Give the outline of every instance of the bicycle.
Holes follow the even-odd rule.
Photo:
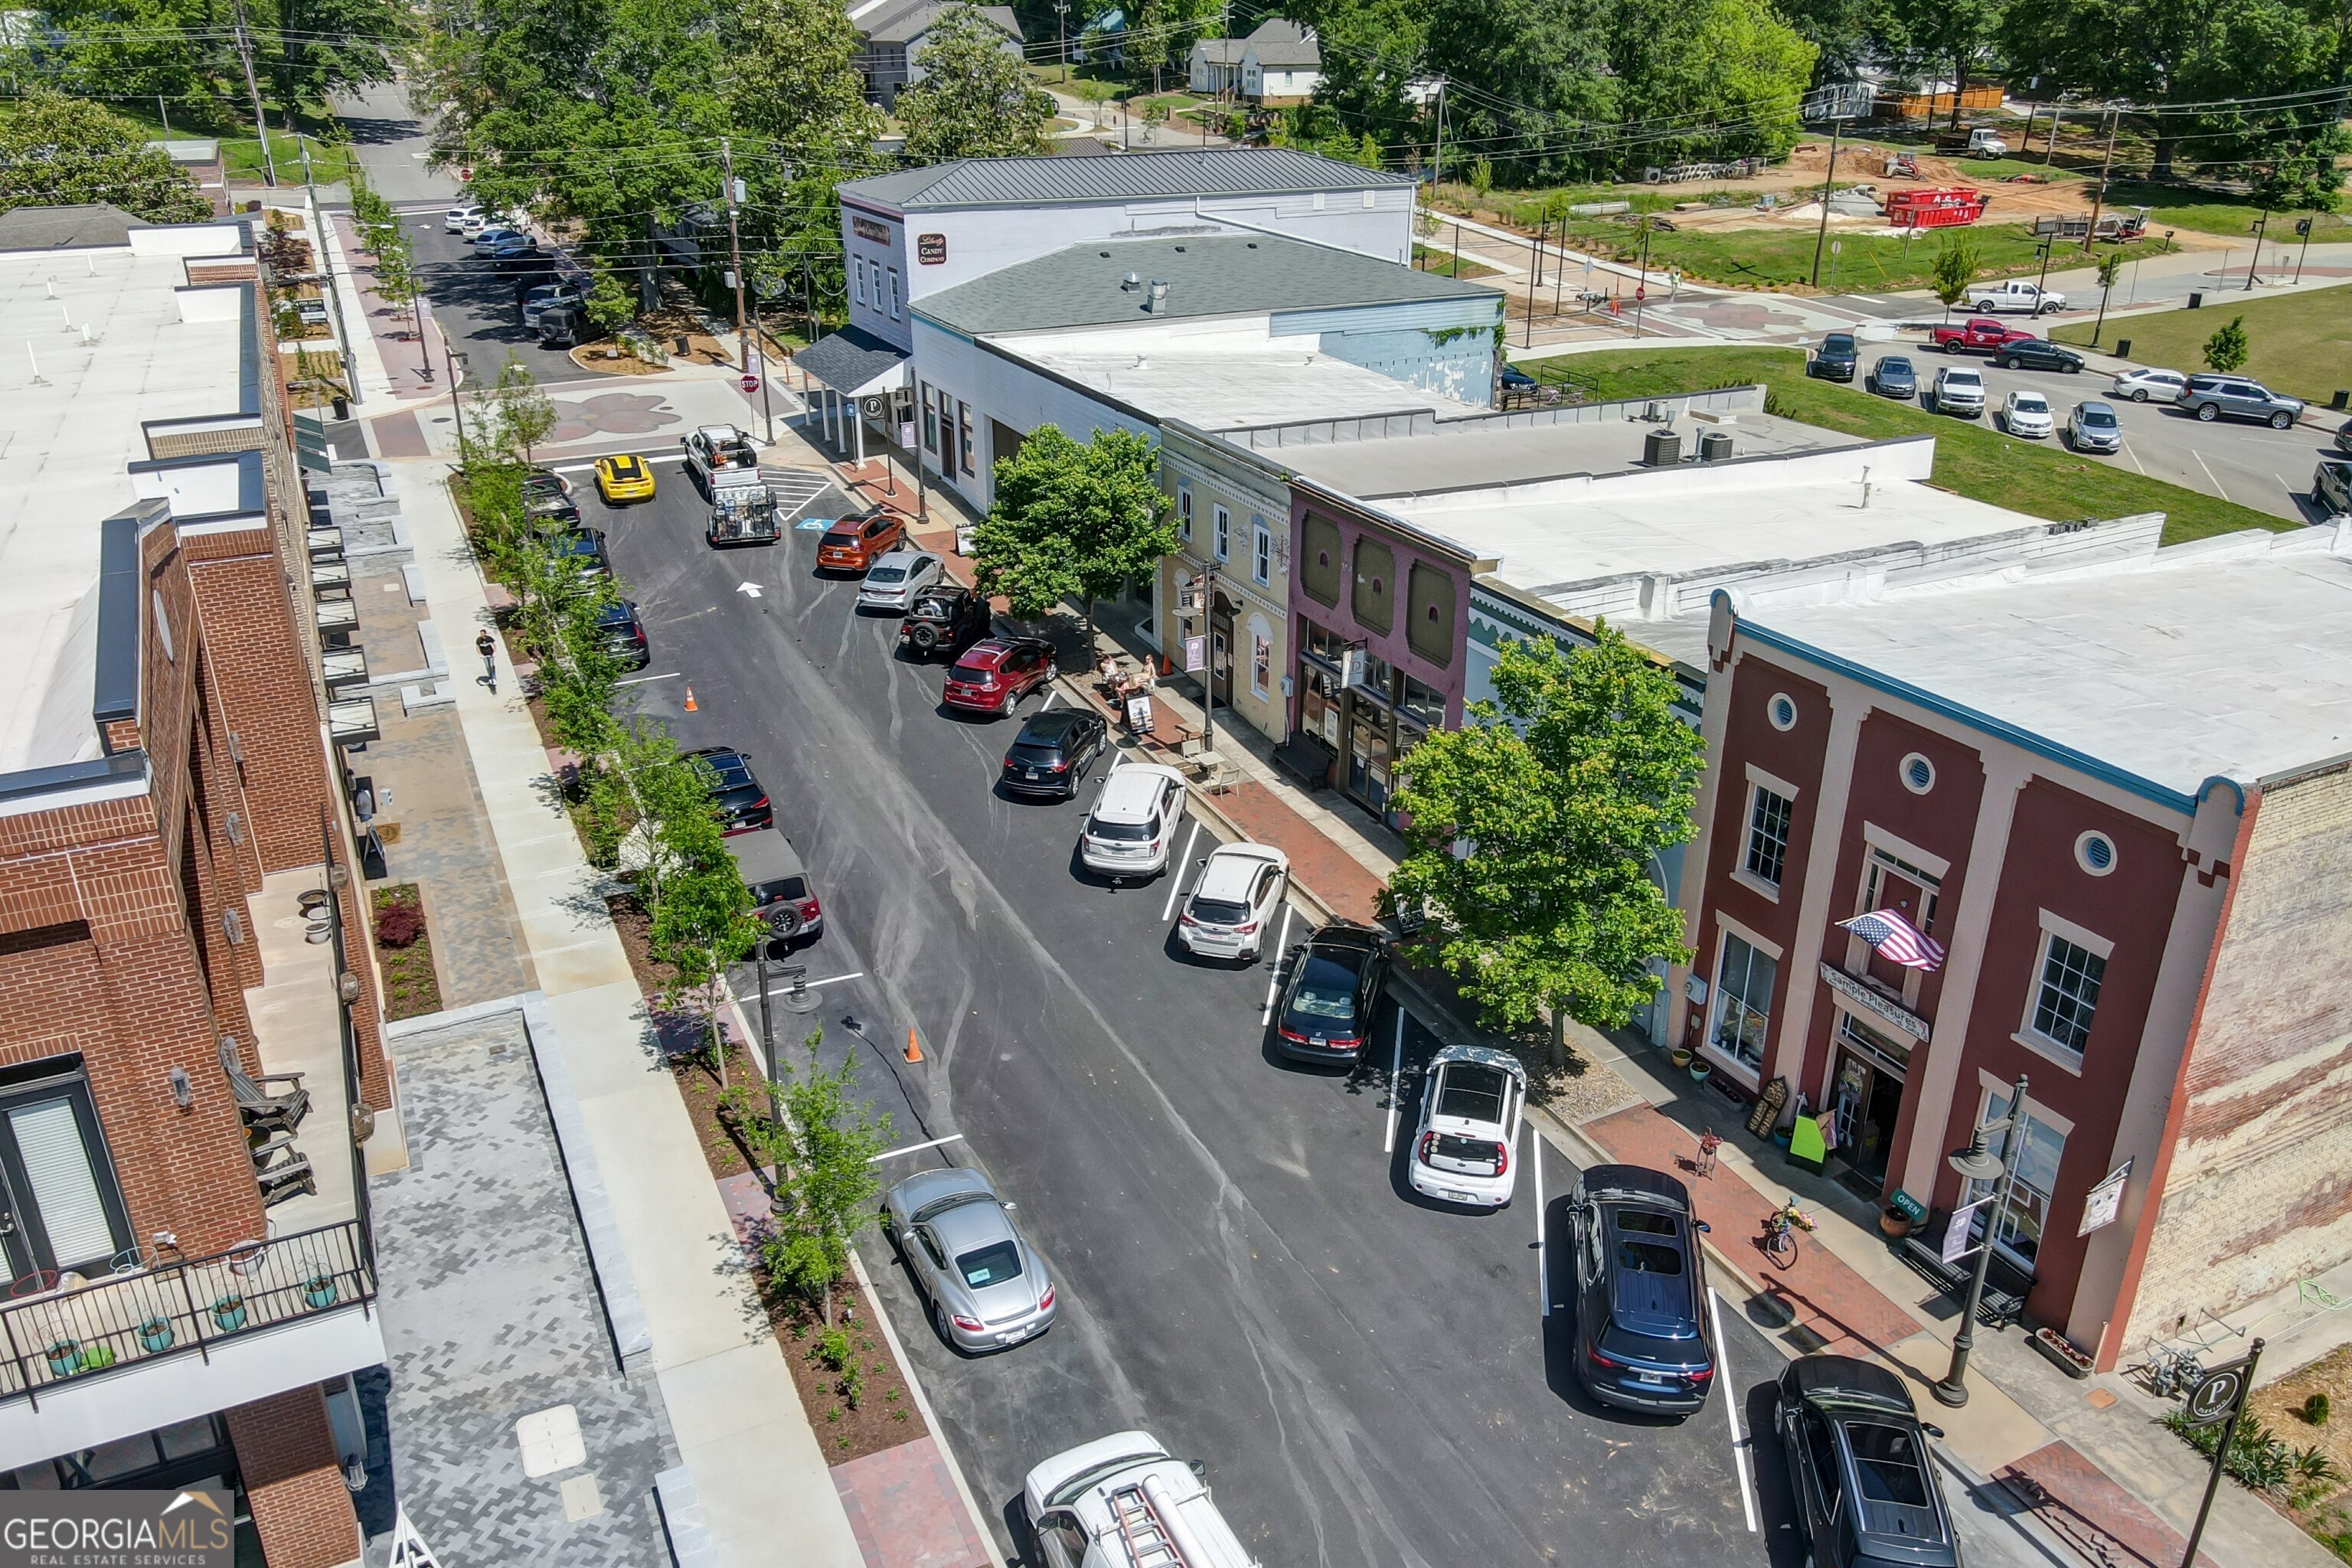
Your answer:
[[[1692,1168],[1695,1178],[1712,1179],[1717,1170],[1718,1152],[1723,1141],[1722,1137],[1713,1133],[1710,1128],[1699,1140],[1697,1146],[1697,1157]]]
[[[2160,1397],[2183,1397],[2204,1377],[2204,1369],[2193,1352],[2173,1348],[2158,1342],[2153,1343],[2147,1361],[2135,1370],[2143,1373],[2150,1392]]]
[[[1815,1220],[1799,1206],[1791,1195],[1784,1205],[1767,1217],[1760,1244],[1767,1256],[1780,1268],[1791,1268],[1798,1254],[1794,1232],[1799,1229],[1810,1232],[1815,1228]]]

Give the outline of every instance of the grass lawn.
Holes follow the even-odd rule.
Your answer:
[[[1472,279],[1496,275],[1497,269],[1459,257],[1450,252],[1416,244],[1414,247],[1414,267],[1419,269],[1442,273],[1447,276]]]
[[[1652,235],[1649,254],[1653,268],[1674,268],[1698,280],[1753,288],[1807,284],[1810,280],[1817,237],[1812,231],[1771,229],[1718,230],[1688,228]],[[1824,290],[1926,289],[1943,241],[1940,232],[1926,232],[1912,239],[1832,231],[1829,237],[1841,250],[1823,256],[1822,284]],[[1979,279],[2037,273],[2041,265],[2034,237],[2023,225],[1981,224],[1962,231],[1978,251]],[[1575,219],[1568,225],[1569,243],[1618,259],[1633,259],[1640,251],[1630,225]],[[2120,253],[2126,260],[2166,251],[2161,238],[2102,248],[2099,254]],[[2058,267],[2070,264],[2061,253]]]
[[[2126,210],[2135,206],[2149,206],[2151,228],[2160,231],[2166,227],[2188,229],[2252,243],[2252,227],[2263,216],[2261,208],[2251,201],[2222,193],[2207,193],[2173,186],[2116,181],[2109,185],[2108,210]],[[2308,214],[2273,214],[2265,234],[2265,255],[2274,247],[2300,247],[2294,223]],[[2312,237],[2315,244],[2352,239],[2352,220],[2340,214],[2317,215]]]
[[[2261,293],[2210,296],[2200,310],[2177,310],[2107,321],[2105,338],[2130,337],[2136,361],[2192,372],[2204,369],[2203,343],[2233,317],[2243,316],[2251,351],[2245,372],[2269,386],[2325,405],[2338,388],[2352,387],[2352,286],[2340,285],[2316,290],[2265,298]],[[2088,325],[2068,325],[2050,334],[2062,341],[2086,344],[2091,332]]]
[[[206,128],[176,116],[168,133],[157,114],[133,104],[115,103],[107,106],[116,116],[139,127],[150,139],[218,139],[228,179],[235,184],[260,184],[266,168],[259,136],[245,134],[241,120],[235,128]],[[333,116],[320,108],[306,105],[298,115],[298,125],[306,132],[315,181],[323,184],[343,180],[357,161],[348,147],[320,141],[321,132],[331,132],[337,127]],[[302,184],[301,144],[295,133],[279,128],[283,116],[278,106],[265,103],[272,122],[268,134],[270,149],[276,158],[278,184],[294,187]]]
[[[1769,387],[1771,413],[1871,439],[1927,433],[1937,437],[1933,481],[1958,494],[2033,516],[2064,521],[2159,510],[2168,516],[2162,541],[2168,544],[2252,528],[2282,532],[2298,525],[2048,445],[2011,439],[1983,423],[1936,416],[1852,388],[1806,378],[1801,350],[1774,348],[1732,349],[1644,348],[1578,354],[1523,365],[1540,380],[1573,383],[1595,399],[1643,397],[1757,382]]]

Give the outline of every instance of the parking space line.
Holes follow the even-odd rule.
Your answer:
[[[1750,1443],[1742,1436],[1734,1382],[1727,1366],[1727,1356],[1721,1326],[1718,1295],[1711,1285],[1708,1289],[1710,1319],[1717,1350],[1717,1384],[1724,1390],[1724,1401],[1730,1430],[1735,1465],[1738,1474],[1748,1529],[1753,1534],[1760,1530],[1755,1490],[1750,1473]]]
[[[1542,1316],[1549,1318],[1551,1310],[1547,1264],[1545,1200],[1541,1160],[1542,1134],[1531,1121],[1527,1125],[1531,1136],[1532,1172],[1536,1194],[1536,1220],[1539,1295],[1542,1302]]]
[[[1277,958],[1269,980],[1266,996],[1261,1014],[1261,1029],[1269,1024],[1282,971],[1283,957],[1286,955],[1288,948],[1287,939],[1295,909],[1286,901],[1281,935],[1276,947]]]
[[[1043,712],[1052,708],[1055,701],[1060,694],[1059,687],[1049,688],[1047,696],[1044,703],[1040,707],[1038,711]]]
[[[1164,924],[1171,917],[1187,870],[1191,864],[1192,851],[1197,840],[1201,828],[1201,821],[1196,817],[1193,821],[1182,855],[1173,865],[1169,893],[1160,919]]]
[[[887,1151],[870,1157],[866,1163],[875,1163],[902,1155],[924,1151],[963,1140],[964,1134],[959,1132],[924,1142]]]
[[[1388,1111],[1383,1148],[1384,1154],[1392,1152],[1401,1108],[1401,1087],[1402,1059],[1406,1016],[1406,1009],[1400,1004],[1396,1009],[1396,1022]]]
[[[807,980],[804,984],[808,989],[865,978],[866,972],[855,972],[845,974]],[[759,993],[755,990],[748,994],[739,994],[736,998],[739,1002],[757,1004]],[[791,988],[772,982],[769,990],[772,997],[782,994]]]
[[[682,672],[669,672],[662,674],[631,677],[616,680],[615,685],[627,685],[644,683],[676,678]]]
[[[2191,447],[2192,456],[2196,457],[2200,468],[2213,486],[2216,494],[2226,501],[2231,499],[2200,454]]]

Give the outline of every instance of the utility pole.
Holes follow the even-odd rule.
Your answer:
[[[1541,279],[1541,230],[1531,245],[1532,268],[1528,290],[1524,333],[1523,346],[1532,348],[1532,328],[1537,299]]]
[[[1432,184],[1433,202],[1443,174],[1443,142],[1444,126],[1446,79],[1441,77],[1437,83],[1435,141],[1433,158]]]
[[[2054,153],[2060,121],[2063,111],[2058,106],[2053,105],[2053,120],[2048,131],[2045,150],[2045,167],[2051,167],[2054,162]],[[2021,144],[2020,152],[2025,151]]]
[[[1832,140],[1822,198],[1822,212],[1811,280],[1812,286],[1819,287],[1831,199],[1833,189],[1834,172],[1843,118],[1832,118]]]
[[[327,281],[327,295],[335,323],[349,402],[355,406],[362,402],[355,354],[345,320],[335,279],[331,241],[331,220],[319,206],[306,138],[298,131],[298,148],[300,153],[306,197],[311,214],[319,227],[320,250],[320,262]]]
[[[2090,225],[2083,242],[2083,250],[2087,254],[2092,248],[2104,202],[2104,197],[2111,170],[2114,149],[2120,118],[2119,111],[2110,110],[2108,136],[2100,180],[2096,188]]]
[[[751,374],[750,348],[747,331],[738,206],[740,198],[739,183],[733,174],[730,142],[726,138],[721,138],[722,171],[725,182],[731,263],[730,278],[734,292],[736,321],[739,342],[739,364],[745,374]],[[763,353],[761,372],[765,370]]]
[[[261,100],[259,96],[245,10],[244,0],[235,0],[236,47],[239,54],[264,159],[266,185],[275,188],[278,184]]]
[[[1056,12],[1059,37],[1060,81],[1066,85],[1068,79],[1068,66],[1069,60],[1066,34],[1066,16],[1069,9],[1068,0],[1056,0],[1054,7]]]

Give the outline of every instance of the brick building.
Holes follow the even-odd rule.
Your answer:
[[[1872,1199],[1906,1194],[1930,1211],[1929,1231],[1974,1196],[1946,1161],[2028,1076],[2025,1136],[2014,1198],[1992,1221],[1996,1258],[2024,1296],[2026,1312],[2111,1367],[2206,1313],[2246,1315],[2352,1256],[2352,1101],[2342,1071],[2352,1048],[2352,996],[2339,957],[2352,918],[2352,528],[2205,541],[2125,565],[2021,567],[2013,577],[1873,604],[1715,604],[1703,723],[1710,761],[1680,886],[1695,964],[1672,975],[1670,1031],[1744,1097],[1779,1081],[1832,1131],[1831,1166]],[[1893,909],[1947,950],[1933,970],[1893,964],[1838,921]],[[2121,1173],[2114,1220],[2084,1231],[2092,1190]]]
[[[0,1244],[13,1281],[0,1322],[0,1488],[227,1484],[237,1498],[240,1532],[273,1568],[328,1568],[360,1556],[343,1465],[364,1449],[348,1374],[383,1360],[364,1213],[363,1142],[391,1100],[364,923],[321,692],[304,494],[247,225],[131,229],[124,243],[0,253],[0,327],[36,346],[5,387],[14,478],[0,509]]]

